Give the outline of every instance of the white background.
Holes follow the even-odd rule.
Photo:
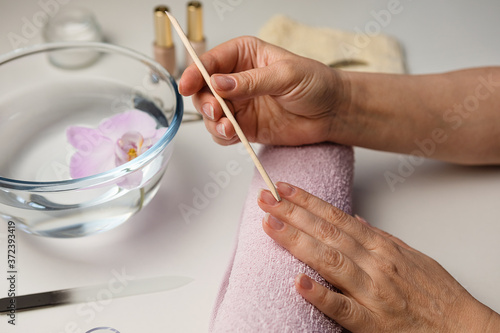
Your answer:
[[[18,232],[19,294],[29,293],[108,282],[113,276],[113,270],[125,271],[136,279],[162,275],[182,275],[195,279],[190,285],[171,291],[117,299],[94,311],[95,317],[79,314],[75,305],[18,313],[16,327],[7,324],[7,317],[0,315],[0,332],[84,332],[98,326],[111,326],[122,332],[202,332],[207,330],[211,309],[233,245],[240,213],[253,170],[252,165],[238,147],[221,147],[214,144],[201,123],[182,125],[177,137],[175,153],[157,196],[146,209],[115,230],[99,235],[81,239],[61,240],[36,237]],[[397,172],[401,162],[395,154],[356,149],[356,171],[353,191],[355,212],[374,225],[394,234],[416,248],[436,259],[478,299],[498,312],[500,308],[500,194],[500,167],[462,167],[428,160],[392,191],[383,176],[386,171]],[[382,31],[397,38],[404,46],[409,72],[415,74],[447,71],[473,66],[496,65],[500,62],[499,21],[500,5],[499,1],[419,1],[401,0],[402,12],[393,16]],[[374,21],[371,11],[385,10],[389,1],[302,1],[218,0],[205,2],[205,29],[209,48],[239,35],[257,35],[260,27],[274,14],[284,14],[310,25],[350,30],[364,29],[367,23]],[[74,0],[67,5],[82,5],[94,11],[108,41],[150,55],[153,37],[152,10],[158,3],[154,1]],[[25,22],[44,10],[36,0],[13,1],[0,0],[0,54],[13,50],[8,33],[21,35]],[[187,221],[181,216],[178,206],[183,203],[191,206],[195,189],[201,190],[211,181],[210,173],[223,171],[232,160],[242,168],[200,214]],[[185,22],[185,1],[171,1],[167,4],[183,26]],[[7,284],[3,276],[6,262],[3,254],[0,258],[0,297],[6,297]],[[5,237],[7,226],[0,224],[1,253],[6,253]],[[27,44],[40,43],[41,39],[38,32],[27,39]],[[176,37],[178,58],[185,56],[179,41]],[[193,110],[190,100],[185,98],[186,110]],[[222,3],[228,11],[215,10]]]

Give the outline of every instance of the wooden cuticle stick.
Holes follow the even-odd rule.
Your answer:
[[[196,53],[178,22],[173,15],[166,11],[165,12],[177,32],[188,52],[201,73],[212,93],[221,106],[226,116],[233,126],[237,135],[251,157],[256,167],[273,195],[277,201],[281,201],[281,198],[278,193],[276,187],[265,170],[252,147],[241,129],[235,118],[229,109],[223,98],[219,96],[213,87],[210,81],[210,76],[202,63]]]

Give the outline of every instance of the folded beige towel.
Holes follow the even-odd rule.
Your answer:
[[[266,41],[284,48],[299,55],[317,60],[333,67],[359,71],[393,73],[405,73],[404,59],[401,46],[396,39],[383,34],[378,34],[371,36],[361,31],[357,33],[338,30],[328,28],[312,27],[292,20],[282,15],[278,15],[270,19],[260,31],[259,37]]]

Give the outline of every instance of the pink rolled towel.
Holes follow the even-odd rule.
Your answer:
[[[240,228],[236,247],[218,296],[210,325],[210,332],[342,332],[342,328],[312,305],[303,299],[294,286],[294,278],[301,272],[334,289],[319,274],[278,245],[262,230],[262,220],[265,214],[257,205],[258,191],[266,186],[259,174],[255,173],[252,180],[241,218]],[[354,161],[352,148],[333,144],[319,144],[299,147],[263,147],[259,155],[264,166],[274,181],[285,181],[300,187],[351,214],[351,189]]]

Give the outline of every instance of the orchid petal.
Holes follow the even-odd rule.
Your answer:
[[[115,167],[115,143],[105,137],[100,145],[94,147],[90,150],[81,150],[73,154],[73,155],[70,161],[70,174],[73,179],[94,175],[109,170]]]
[[[114,142],[121,138],[126,132],[135,131],[141,133],[144,138],[155,135],[157,124],[154,118],[145,112],[136,110],[130,110],[114,116],[104,121],[99,125],[99,129],[103,135],[109,138]]]
[[[75,148],[80,151],[92,151],[94,147],[96,147],[103,143],[107,138],[101,134],[100,130],[85,127],[75,126],[70,126],[66,132],[67,138],[70,144]]]
[[[166,127],[157,128],[158,124],[152,116],[145,112],[137,110],[129,110],[102,121],[97,129],[77,126],[70,126],[67,130],[67,138],[71,145],[77,149],[70,161],[70,174],[72,178],[80,178],[93,175],[107,171],[132,160],[151,148],[167,131]],[[122,178],[119,182],[120,186],[131,188],[139,186],[142,180],[142,172],[138,170]]]
[[[143,178],[143,172],[140,170],[138,170],[129,174],[128,174],[117,183],[120,187],[127,189],[132,189],[137,187],[140,186]]]

